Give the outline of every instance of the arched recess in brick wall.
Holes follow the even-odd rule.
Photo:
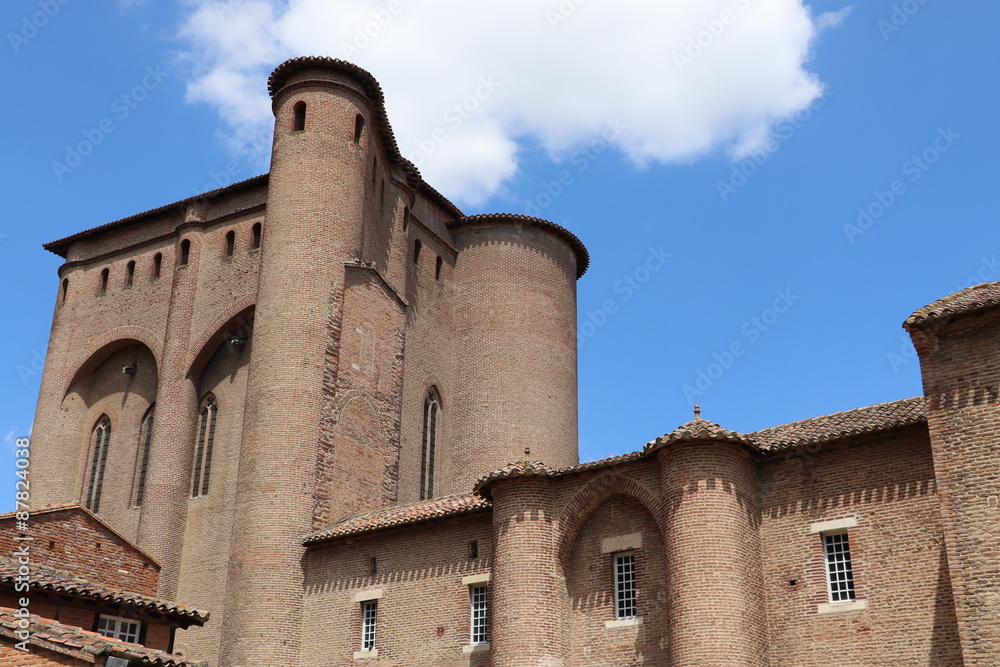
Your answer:
[[[107,331],[88,341],[85,349],[67,369],[63,384],[63,396],[67,394],[70,386],[80,378],[90,373],[118,350],[132,345],[141,344],[149,350],[157,367],[159,366],[159,354],[162,349],[162,340],[152,332],[142,327],[136,326],[124,326]]]
[[[653,518],[662,538],[663,530],[663,520],[659,502],[646,488],[631,480],[615,474],[607,474],[599,477],[578,492],[567,505],[560,516],[558,526],[560,538],[559,557],[561,565],[565,568],[579,532],[594,511],[613,495],[622,495],[632,497],[646,509]]]
[[[193,341],[191,358],[188,368],[187,377],[194,378],[201,374],[207,364],[222,344],[233,344],[249,348],[252,337],[255,306],[253,301],[237,303],[220,315]]]
[[[668,593],[666,582],[666,552],[660,529],[652,513],[633,495],[614,493],[605,497],[586,519],[575,536],[565,568],[564,645],[568,648],[566,667],[589,667],[593,665],[668,664],[669,622]]]
[[[177,597],[196,607],[213,608],[225,597],[225,568],[230,556],[229,550],[239,482],[238,476],[243,434],[247,387],[251,356],[254,308],[250,305],[222,315],[196,343],[187,375],[195,391],[197,402],[188,415],[191,437],[185,445],[188,449],[186,520],[180,569],[184,574],[177,591]],[[183,632],[183,641],[193,647],[217,646],[220,639],[220,626],[200,628],[192,628]],[[275,462],[281,458],[276,452]]]
[[[135,472],[141,455],[142,425],[156,399],[159,377],[157,361],[151,349],[135,339],[123,339],[101,345],[75,372],[58,411],[47,416],[46,432],[58,442],[67,466],[75,466],[75,484],[66,490],[66,501],[86,502],[88,498],[88,479],[92,477],[92,461],[94,424],[106,417],[110,426],[107,441],[102,443],[101,460],[101,488],[99,510],[101,517],[129,539],[136,539],[138,512],[133,511],[136,479]]]

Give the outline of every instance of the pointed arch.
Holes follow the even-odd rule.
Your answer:
[[[426,393],[424,402],[421,459],[420,498],[422,500],[434,497],[434,492],[436,457],[440,420],[441,406],[440,396],[435,386],[431,386]]]
[[[199,413],[199,421],[194,454],[194,467],[192,477],[191,498],[208,495],[217,418],[219,407],[214,395],[209,393],[201,401]]]
[[[111,423],[109,417],[103,413],[97,420],[92,430],[91,437],[91,460],[85,497],[85,507],[95,513],[99,512],[101,497],[111,435]]]
[[[564,570],[567,565],[576,539],[583,526],[597,508],[613,495],[622,495],[632,498],[645,507],[652,517],[660,532],[661,539],[664,534],[664,524],[660,504],[650,491],[634,481],[616,474],[606,474],[594,480],[578,492],[566,506],[560,516],[558,524],[560,537],[559,554],[559,561]]]
[[[142,506],[145,490],[145,485],[150,453],[155,407],[155,402],[147,410],[141,421],[140,430],[135,489],[133,506],[138,507]]]
[[[236,303],[212,322],[201,334],[191,347],[192,353],[188,367],[187,377],[196,378],[201,374],[212,357],[222,344],[235,338],[245,341],[249,340],[252,334],[255,309],[255,295]]]
[[[151,331],[142,327],[131,325],[115,328],[87,341],[89,344],[85,351],[70,365],[64,378],[62,395],[66,396],[74,382],[95,370],[113,354],[119,350],[132,345],[139,344],[144,345],[152,355],[158,369],[160,364],[161,339]]]

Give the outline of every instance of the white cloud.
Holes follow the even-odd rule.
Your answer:
[[[227,3],[193,0],[180,32],[192,70],[187,99],[213,105],[225,120],[227,136],[237,146],[251,141],[273,122],[264,84],[268,72],[283,59],[303,55],[326,55],[350,60],[371,71],[384,88],[387,110],[403,154],[416,162],[428,182],[460,203],[475,204],[498,191],[517,170],[519,141],[535,141],[557,159],[600,134],[608,122],[616,118],[625,126],[613,141],[635,164],[688,161],[720,148],[737,157],[760,145],[775,122],[808,106],[822,91],[822,84],[805,67],[813,42],[821,30],[839,25],[851,8],[815,16],[798,0],[677,0],[670,2],[571,0],[506,0],[497,4],[451,0],[339,0],[231,0]]]

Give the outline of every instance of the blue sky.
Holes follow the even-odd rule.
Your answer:
[[[0,221],[0,268],[6,318],[0,333],[0,467],[12,471],[14,438],[30,432],[58,282],[59,258],[42,250],[42,243],[267,171],[266,74],[289,55],[350,56],[381,80],[400,146],[433,184],[470,214],[497,210],[532,214],[565,225],[591,250],[592,267],[579,283],[581,457],[586,460],[633,450],[690,418],[694,399],[707,419],[743,431],[920,394],[919,365],[900,325],[913,310],[965,286],[1000,279],[995,188],[1000,131],[995,119],[1000,62],[994,27],[1000,23],[1000,5],[988,2],[816,2],[806,7],[790,0],[678,0],[647,15],[641,2],[511,2],[503,15],[476,19],[465,3],[343,2],[232,0],[228,4],[13,0],[2,5],[5,157],[0,164],[6,213]],[[13,476],[0,493],[0,511],[13,507]],[[447,133],[427,144],[438,125]]]

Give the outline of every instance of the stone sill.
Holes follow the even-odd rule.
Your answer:
[[[490,648],[490,644],[486,641],[485,643],[463,646],[462,649],[463,654],[485,652],[489,652]]]
[[[832,614],[863,610],[868,608],[868,604],[867,600],[856,600],[851,602],[837,603],[821,604],[817,605],[817,614]]]
[[[378,658],[378,652],[376,648],[372,650],[364,651],[358,651],[354,652],[353,657],[354,660],[374,659]]]
[[[638,626],[643,624],[643,617],[633,617],[635,618],[622,619],[605,622],[605,628],[631,627]]]

